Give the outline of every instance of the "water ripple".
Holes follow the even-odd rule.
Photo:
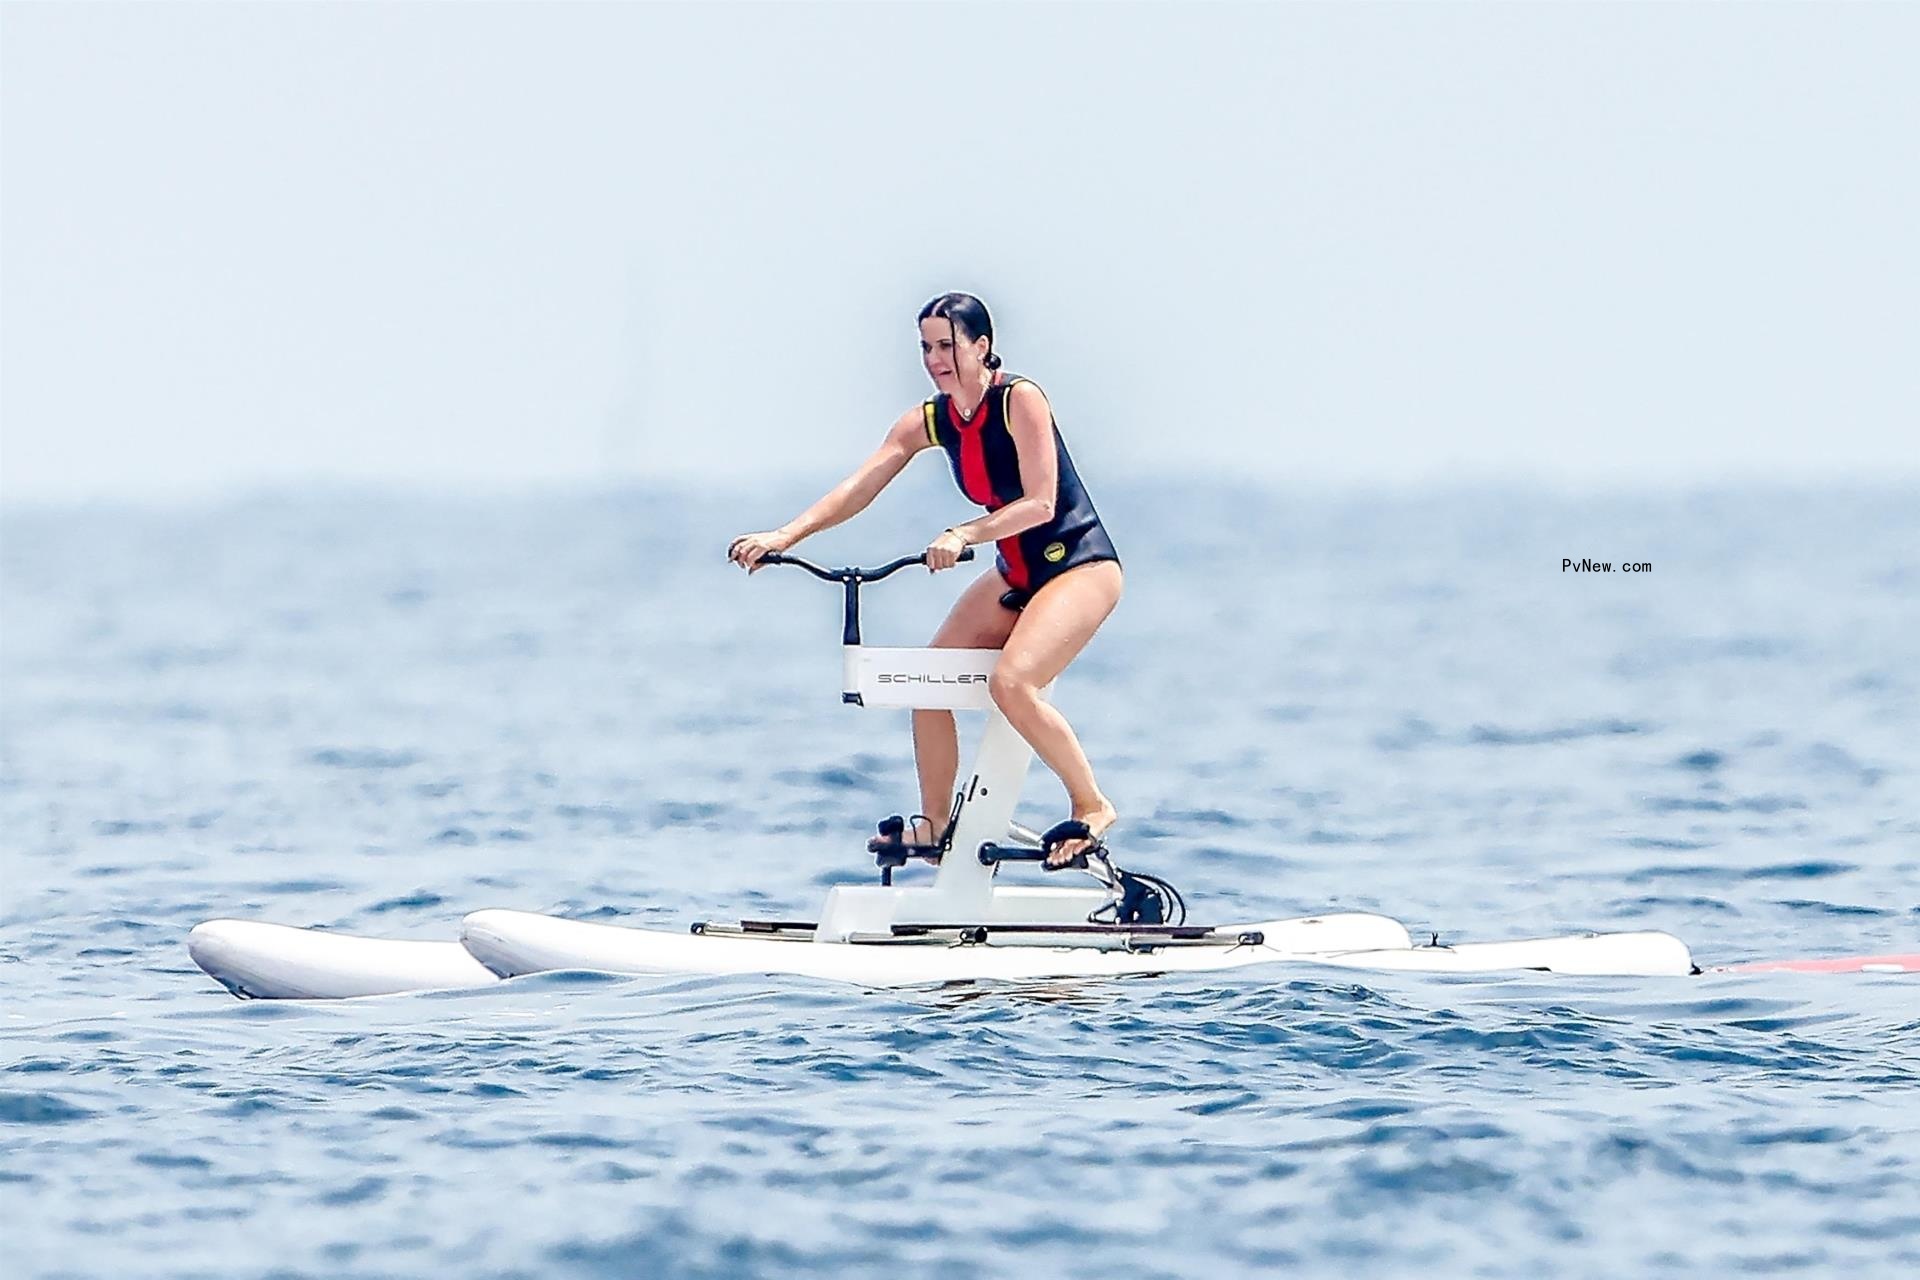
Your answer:
[[[876,993],[804,980],[635,978],[576,973],[343,1005],[234,1002],[187,962],[185,931],[215,914],[445,940],[465,911],[502,905],[679,931],[692,919],[811,915],[826,884],[871,882],[866,832],[914,791],[904,716],[839,705],[837,601],[805,582],[720,575],[709,557],[761,498],[666,491],[479,503],[344,494],[184,512],[0,513],[7,638],[0,650],[0,829],[6,832],[0,1035],[0,1222],[12,1275],[1065,1275],[1905,1274],[1920,1270],[1920,1019],[1909,979],[1715,974],[1689,979],[1450,978],[1276,968],[1101,984],[989,983]],[[1130,552],[1129,599],[1056,691],[1124,815],[1113,836],[1121,861],[1173,877],[1208,920],[1379,909],[1452,940],[1633,927],[1675,931],[1704,963],[1920,950],[1920,829],[1912,812],[1920,600],[1883,548],[1920,543],[1920,505],[1909,492],[1722,493],[1654,498],[1234,496],[1231,531],[1191,518],[1221,495],[1102,488]],[[1607,523],[1641,529],[1690,575],[1572,585],[1519,568]],[[874,638],[916,643],[951,600],[951,581],[918,576],[872,598]],[[922,510],[869,512],[848,548],[925,538]],[[1065,798],[1037,769],[1020,816],[1044,827]],[[1284,548],[1237,587],[1221,576],[1237,545]]]

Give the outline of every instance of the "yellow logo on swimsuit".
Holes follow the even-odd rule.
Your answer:
[[[1044,558],[1050,563],[1058,563],[1066,557],[1067,551],[1064,543],[1056,541],[1048,545],[1043,552]]]

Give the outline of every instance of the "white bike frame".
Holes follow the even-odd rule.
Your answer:
[[[988,680],[1000,656],[999,650],[873,647],[860,642],[857,588],[919,560],[916,556],[876,570],[827,570],[792,557],[767,557],[772,563],[793,563],[826,580],[842,582],[846,592],[846,622],[843,647],[843,701],[865,707],[983,711],[987,723],[971,765],[958,779],[949,844],[930,886],[839,886],[830,890],[818,920],[815,940],[844,942],[855,936],[887,935],[896,924],[1081,923],[1112,898],[1104,888],[996,885],[995,866],[980,861],[981,846],[1006,839],[1034,751],[992,702]],[[1052,684],[1041,691],[1042,699],[1051,697]]]

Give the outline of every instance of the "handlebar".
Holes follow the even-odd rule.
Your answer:
[[[925,552],[901,558],[873,568],[846,567],[830,569],[801,558],[771,551],[760,559],[759,564],[785,564],[800,568],[820,579],[841,584],[844,592],[843,645],[854,646],[860,644],[859,590],[862,585],[883,579],[909,566],[926,563]],[[959,553],[957,561],[964,562],[974,560],[974,550],[969,546]],[[858,695],[849,691],[843,697],[857,699]]]
[[[879,581],[906,567],[926,564],[925,552],[900,558],[874,568],[848,567],[829,569],[800,557],[770,551],[759,560],[761,565],[782,564],[795,566],[825,581],[861,583]],[[966,547],[957,556],[957,562],[968,562],[975,558],[974,548]]]

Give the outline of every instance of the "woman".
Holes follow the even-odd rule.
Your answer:
[[[944,530],[926,546],[927,565],[935,572],[951,568],[968,545],[997,543],[997,563],[964,591],[931,641],[934,646],[1002,650],[988,684],[994,703],[1067,788],[1073,819],[1086,831],[1051,844],[1047,866],[1061,867],[1095,848],[1117,817],[1067,720],[1039,694],[1079,654],[1119,601],[1124,581],[1117,555],[1077,475],[1042,390],[1028,379],[1001,373],[989,313],[978,297],[949,292],[923,306],[918,317],[922,361],[938,393],[899,417],[878,449],[847,479],[786,526],[734,539],[728,555],[751,573],[768,552],[784,552],[815,532],[838,525],[866,508],[918,452],[935,447],[946,451],[961,492],[987,513]],[[951,711],[922,709],[913,712],[913,734],[923,813],[949,814],[958,768],[958,733]],[[917,815],[906,843],[934,847],[945,837],[928,818]]]

